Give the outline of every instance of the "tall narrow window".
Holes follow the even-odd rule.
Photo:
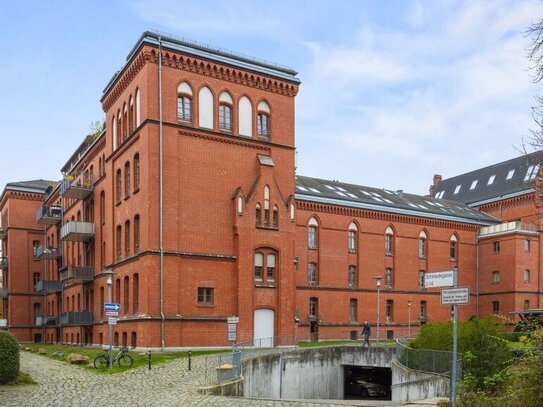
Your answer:
[[[140,217],[141,216],[137,215],[134,218],[134,253],[138,253],[140,250]]]
[[[264,189],[264,222],[265,226],[270,226],[270,190],[269,186],[266,185]]]
[[[255,281],[258,285],[258,283],[262,283],[263,277],[263,264],[264,258],[263,254],[258,252],[259,253],[255,253],[255,257],[254,264],[255,262],[254,275]]]
[[[352,265],[348,267],[348,283],[349,287],[353,288],[356,287],[357,283],[357,279],[356,266]]]
[[[318,285],[318,271],[317,264],[313,262],[309,262],[311,263],[308,263],[308,285],[313,286]]]
[[[274,205],[273,210],[273,222],[272,224],[274,228],[278,228],[279,226],[278,221],[279,223],[278,209],[277,205]]]
[[[129,307],[130,303],[129,298],[130,300],[129,289],[129,277],[125,275],[123,285],[123,309],[124,307],[123,313],[125,314],[129,314]]]
[[[426,322],[427,308],[427,302],[425,301],[421,301],[420,303],[419,316],[419,320],[421,323],[425,323]]]
[[[203,87],[199,92],[198,96],[199,110],[198,108],[199,116],[199,127],[213,129],[213,95],[211,91],[208,87]]]
[[[112,138],[113,150],[117,150],[116,149],[118,145],[117,132],[117,123],[115,115],[113,115],[111,123],[112,133]]]
[[[526,252],[530,252],[531,248],[531,244],[529,243],[531,243],[529,239],[525,239],[524,244],[524,251]]]
[[[358,315],[357,311],[358,307],[358,304],[356,299],[350,299],[349,306],[349,321],[352,322],[356,322],[358,319]]]
[[[104,304],[105,302],[104,291],[104,287],[100,287],[100,304]],[[104,307],[102,306],[100,306],[100,316],[103,317],[104,315]]]
[[[233,127],[232,118],[232,106],[233,102],[232,98],[229,93],[223,92],[219,97],[219,130],[230,133]]]
[[[450,260],[452,261],[456,261],[457,255],[457,239],[456,235],[453,234],[450,239]]]
[[[394,319],[394,304],[393,300],[387,300],[386,303],[386,318],[387,322],[392,322]]]
[[[497,301],[493,301],[492,304],[492,313],[498,313],[499,311],[499,302]]]
[[[392,268],[386,268],[385,271],[385,287],[388,288],[392,288],[393,282],[393,273]]]
[[[126,221],[125,224],[125,256],[127,256],[127,258],[130,254],[130,221]]]
[[[130,96],[129,101],[129,134],[133,134],[132,133],[134,129],[134,101],[132,96]]]
[[[348,251],[354,253],[356,252],[357,246],[357,238],[356,240],[357,234],[357,225],[353,222],[349,225],[348,238]]]
[[[493,247],[493,252],[496,254],[500,252],[500,243],[499,241],[495,241],[492,243]]]
[[[260,226],[261,224],[261,207],[260,203],[257,203],[255,209],[255,216],[256,226]]]
[[[269,140],[270,136],[270,109],[268,104],[264,100],[258,104],[257,125],[257,131],[258,137],[262,139]]]
[[[140,158],[139,153],[138,153],[134,155],[133,163],[134,179],[133,183],[134,191],[135,192],[139,191],[140,177]]]
[[[116,173],[116,197],[117,203],[120,203],[122,198],[121,199],[122,193],[122,176],[121,171],[119,168]]]
[[[238,123],[239,133],[241,136],[252,137],[252,128],[253,124],[252,119],[253,112],[252,109],[252,105],[249,99],[245,95],[239,99],[238,106]]]
[[[310,319],[314,319],[318,317],[318,298],[312,297],[311,296],[309,303],[309,315]]]
[[[523,275],[524,273],[524,282],[526,283],[530,283],[531,280],[530,271],[529,269],[525,269]]]
[[[528,300],[524,300],[524,309],[526,310],[530,309],[530,301]]]
[[[275,276],[276,258],[275,254],[269,253],[271,254],[267,254],[266,264],[267,272],[266,279],[267,277],[267,283],[270,284],[274,284],[275,280]]]
[[[34,240],[33,243],[33,258],[34,260],[38,259],[38,252],[40,245],[40,241]]]
[[[121,258],[122,254],[122,248],[121,244],[122,234],[122,228],[119,224],[116,229],[116,254],[118,259]]]
[[[496,271],[492,272],[492,283],[495,284],[499,284],[500,280],[500,273],[499,271]]]
[[[192,89],[188,83],[184,82],[178,86],[178,96],[177,111],[178,121],[184,123],[192,123],[192,113],[191,109],[192,101]]]
[[[141,123],[140,104],[140,93],[139,89],[136,90],[135,105],[135,118],[136,128],[139,127],[140,123]]]
[[[420,270],[418,276],[418,282],[419,290],[422,291],[425,289],[425,272],[422,270]]]
[[[419,258],[422,259],[426,258],[426,252],[427,236],[425,232],[423,231],[421,231],[419,235]]]
[[[124,141],[127,137],[128,133],[128,112],[127,107],[125,102],[123,109],[123,139]]]
[[[103,190],[100,194],[100,222],[102,225],[105,224],[105,193]]]
[[[318,224],[317,220],[313,217],[309,219],[308,230],[308,247],[311,249],[316,249],[318,246]]]
[[[120,278],[117,278],[115,281],[115,301],[113,302],[120,303],[121,303],[121,282]]]
[[[132,294],[133,308],[133,313],[136,314],[139,310],[139,274],[135,272],[133,279],[133,284],[132,288],[133,292]]]
[[[117,117],[117,132],[116,130],[117,138],[117,146],[120,146],[122,142],[122,121],[121,112],[122,111],[118,110]]]
[[[124,185],[125,189],[124,193],[126,199],[127,198],[130,196],[130,185],[131,187],[130,180],[130,163],[128,162],[126,162],[124,168]]]
[[[385,255],[390,256],[394,255],[393,254],[394,247],[393,243],[394,233],[393,229],[391,227],[387,227],[385,233]]]

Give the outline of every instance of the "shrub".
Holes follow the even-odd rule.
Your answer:
[[[6,384],[15,380],[19,372],[20,365],[19,360],[19,347],[14,336],[9,332],[0,330],[0,384]]]

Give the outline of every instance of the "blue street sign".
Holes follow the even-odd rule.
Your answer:
[[[116,303],[104,303],[104,311],[107,312],[119,312],[121,307],[120,308],[120,304]]]

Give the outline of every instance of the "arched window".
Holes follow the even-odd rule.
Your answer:
[[[130,164],[128,161],[125,163],[124,170],[124,186],[125,192],[124,190],[125,199],[129,197],[130,195],[130,185],[131,187],[130,180]]]
[[[111,126],[112,128],[112,138],[113,150],[117,150],[116,149],[118,145],[117,134],[117,128],[115,115],[113,115],[112,120]]]
[[[219,125],[219,130],[230,133],[232,132],[233,125],[232,118],[232,108],[233,102],[232,98],[228,92],[222,92],[219,97],[219,115],[218,119]]]
[[[136,192],[139,190],[140,178],[140,157],[138,152],[134,156],[133,163],[134,179],[133,184],[134,188],[134,192]]]
[[[116,173],[116,197],[117,203],[120,203],[122,198],[121,199],[122,189],[122,178],[121,169],[118,169]]]
[[[117,117],[117,129],[116,134],[117,138],[117,146],[119,146],[121,145],[122,129],[122,121],[121,112],[122,111],[118,110]]]
[[[394,247],[393,243],[394,233],[393,229],[391,227],[387,227],[385,233],[385,255],[390,256],[394,255],[393,254]]]
[[[456,261],[457,255],[457,238],[455,234],[452,234],[450,240],[450,260],[452,261]]]
[[[129,298],[130,300],[129,283],[129,277],[125,275],[123,283],[123,301],[124,315],[129,314],[129,309],[130,303]]]
[[[178,87],[177,91],[178,95],[177,104],[177,113],[178,121],[184,123],[192,123],[192,98],[193,94],[192,90],[190,86],[187,82],[182,82]]]
[[[271,250],[267,249],[261,249],[257,252],[255,252],[254,259],[254,277],[256,285],[260,285],[275,286],[276,273],[277,261],[277,256],[275,252]],[[263,274],[265,269],[265,275]]]
[[[356,266],[352,265],[351,264],[348,268],[348,284],[350,288],[353,288],[357,286],[357,270]]]
[[[128,111],[126,103],[123,106],[123,128],[122,126],[123,131],[122,135],[123,141],[127,138],[128,134]]]
[[[354,253],[357,251],[357,227],[356,223],[352,222],[351,222],[349,226],[348,235],[348,251]]]
[[[135,118],[136,128],[140,126],[141,122],[140,102],[140,93],[139,89],[136,90],[135,105]]]
[[[133,284],[132,288],[133,292],[132,295],[133,309],[133,313],[136,314],[139,310],[139,274],[135,272],[133,279]]]
[[[274,205],[273,209],[272,224],[272,225],[274,228],[278,228],[279,226],[278,224],[279,220],[278,213],[278,209],[277,205]]]
[[[126,221],[125,224],[125,255],[127,258],[130,254],[130,221]]]
[[[134,129],[134,101],[132,95],[131,95],[129,99],[129,134],[133,134],[132,133]]]
[[[252,137],[252,105],[250,100],[245,96],[240,98],[238,105],[238,115],[239,133],[241,136]]]
[[[254,273],[255,283],[257,284],[261,284],[263,280],[263,270],[264,256],[261,252],[256,252],[254,258]]]
[[[388,288],[392,288],[393,284],[393,272],[392,268],[386,268],[385,271],[385,287]]]
[[[309,220],[308,227],[308,248],[313,249],[317,249],[318,245],[318,221],[313,217],[312,216]]]
[[[256,224],[256,226],[260,226],[261,224],[261,207],[260,203],[257,203],[255,207],[255,214],[256,220],[255,218]]]
[[[140,217],[139,215],[135,215],[134,220],[134,253],[138,253],[140,249]]]
[[[266,185],[264,188],[264,222],[265,226],[269,226],[270,224],[270,190],[269,186]]]
[[[203,87],[199,92],[198,98],[199,108],[199,127],[213,129],[213,96],[211,90],[207,87]]]
[[[116,229],[116,254],[118,259],[120,259],[122,254],[122,241],[121,243],[122,235],[122,228],[119,224]]]
[[[100,194],[100,222],[102,225],[105,224],[105,193],[103,190]]]
[[[275,275],[276,261],[276,257],[274,253],[269,253],[267,254],[266,263],[267,274],[266,276],[268,285],[269,284],[274,284],[275,282]]]
[[[264,100],[258,104],[257,123],[257,131],[258,137],[262,139],[269,140],[270,136],[270,109],[268,104]]]
[[[419,235],[418,246],[419,258],[422,259],[426,258],[427,247],[427,234],[423,231],[421,231]]]
[[[309,315],[310,319],[316,319],[318,316],[318,298],[314,297],[311,297],[309,301]]]
[[[308,263],[308,276],[307,274],[308,281],[308,285],[313,286],[319,285],[318,284],[318,267],[317,263],[313,262],[309,262],[311,263]]]

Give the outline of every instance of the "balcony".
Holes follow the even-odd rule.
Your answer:
[[[0,288],[0,299],[2,299],[7,298],[8,294],[8,289],[6,288]]]
[[[483,237],[492,236],[510,233],[520,232],[536,234],[538,233],[537,225],[533,224],[524,223],[519,221],[513,221],[481,228],[479,232],[479,237]]]
[[[7,328],[7,319],[0,319],[0,329]]]
[[[60,195],[64,198],[78,199],[81,200],[87,198],[93,192],[94,188],[92,177],[88,174],[83,173],[76,176],[66,176],[61,183],[60,190]]]
[[[94,238],[95,234],[95,227],[94,223],[86,222],[81,222],[71,221],[62,226],[61,231],[61,239],[65,241],[82,242],[89,242]]]
[[[5,230],[1,227],[0,228],[0,240],[2,240],[6,238],[7,236],[7,231]]]
[[[43,326],[57,326],[58,324],[58,317],[52,316],[39,316],[41,317],[36,317],[35,321],[35,325],[40,327]]]
[[[73,311],[69,312],[61,313],[60,322],[61,325],[92,325],[93,321],[93,313],[89,311],[84,311],[78,312]]]
[[[61,248],[53,247],[49,247],[39,246],[36,251],[36,258],[41,260],[48,259],[56,259],[61,257],[62,253]]]
[[[95,271],[93,266],[66,266],[60,270],[60,276],[62,281],[70,279],[74,282],[79,282],[83,283],[88,282],[93,282],[94,278]]]
[[[35,291],[41,293],[54,293],[62,291],[62,281],[54,280],[39,280],[35,285]]]
[[[8,258],[4,256],[5,257],[0,257],[0,269],[5,270],[8,268]]]
[[[61,221],[62,209],[60,206],[49,206],[43,205],[37,209],[36,216],[36,222],[39,224],[52,225],[56,225]]]

